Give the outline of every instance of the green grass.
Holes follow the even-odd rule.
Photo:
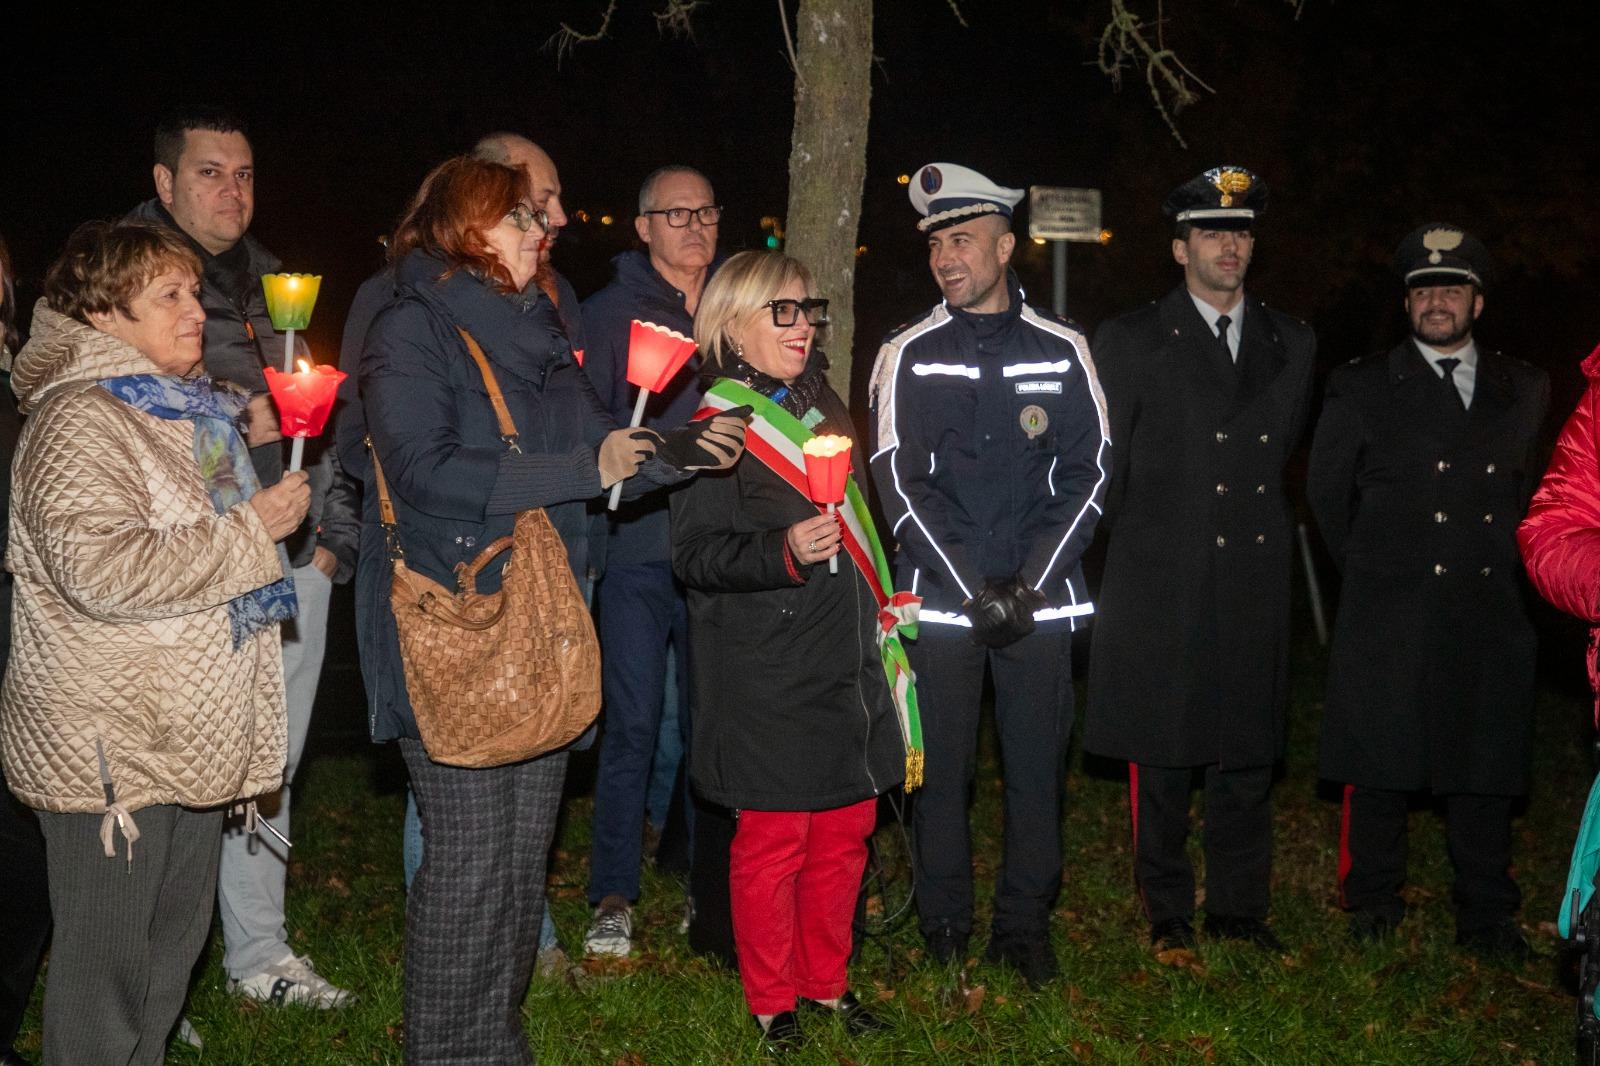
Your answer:
[[[1285,959],[1205,942],[1195,964],[1163,965],[1145,947],[1146,928],[1132,894],[1125,781],[1119,768],[1074,754],[1064,829],[1068,866],[1053,928],[1063,978],[1039,993],[974,961],[962,980],[923,963],[913,921],[904,919],[868,943],[851,981],[860,996],[895,1024],[889,1033],[854,1041],[832,1025],[814,1025],[796,1063],[950,1063],[1551,1064],[1571,1061],[1573,1000],[1560,981],[1554,925],[1568,854],[1591,776],[1583,697],[1574,691],[1542,694],[1533,793],[1515,834],[1518,875],[1526,896],[1522,921],[1540,957],[1517,971],[1482,965],[1455,952],[1442,822],[1428,809],[1412,814],[1411,912],[1398,938],[1363,950],[1347,943],[1334,895],[1339,806],[1314,780],[1321,656],[1307,650],[1301,656],[1286,775],[1277,787],[1273,923],[1292,951]],[[298,793],[289,919],[295,950],[310,953],[324,975],[360,994],[359,1005],[337,1012],[265,1008],[225,994],[218,935],[200,963],[187,1013],[207,1041],[204,1053],[174,1045],[171,1063],[400,1063],[403,895],[399,849],[404,777],[393,750],[375,748],[329,725],[343,710],[322,714]],[[636,921],[644,942],[634,959],[569,980],[535,980],[525,1004],[526,1029],[542,1063],[625,1065],[760,1062],[735,976],[691,955],[676,929],[683,905],[682,885],[649,869]],[[585,927],[590,764],[575,762],[551,885],[553,914],[569,951],[578,947]],[[980,901],[978,954],[998,855],[999,783],[988,733],[975,810]],[[887,830],[878,840],[895,879],[883,903],[892,912],[906,892],[900,842]],[[37,997],[18,1047],[32,1057],[39,1052]],[[1562,668],[1578,677],[1576,658]]]

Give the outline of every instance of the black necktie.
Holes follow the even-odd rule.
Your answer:
[[[1454,377],[1454,372],[1461,362],[1460,358],[1448,357],[1437,360],[1436,364],[1442,372],[1443,380],[1451,395],[1462,410],[1466,410],[1466,404],[1461,395]]]
[[[1217,318],[1216,329],[1218,338],[1224,353],[1227,357],[1229,362],[1233,362],[1233,353],[1228,341],[1228,330],[1231,324],[1231,318],[1227,315],[1222,315]]]

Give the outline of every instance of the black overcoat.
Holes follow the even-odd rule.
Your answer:
[[[1365,787],[1515,795],[1526,792],[1537,640],[1527,611],[1528,591],[1514,533],[1540,475],[1535,441],[1549,402],[1545,372],[1496,352],[1480,351],[1472,403],[1466,412],[1410,340],[1390,350],[1334,369],[1312,449],[1307,494],[1321,532],[1342,572],[1342,588],[1333,639],[1320,760],[1322,776]]]
[[[1109,539],[1092,645],[1085,744],[1094,753],[1151,765],[1176,767],[1216,763],[1228,768],[1271,764],[1281,753],[1286,692],[1292,515],[1283,487],[1283,469],[1305,424],[1316,342],[1309,327],[1246,296],[1239,355],[1234,364],[1181,285],[1163,299],[1102,325],[1092,347],[1110,413],[1113,474],[1102,527]]]
[[[837,808],[894,789],[905,777],[904,747],[877,645],[877,605],[869,586],[847,557],[841,556],[837,575],[824,563],[806,566],[785,558],[784,541],[789,525],[818,514],[815,506],[747,451],[730,472],[704,473],[670,498],[673,568],[687,589],[694,705],[689,771],[695,790],[711,802],[735,809],[810,811]],[[816,432],[852,434],[844,403],[823,384],[817,405],[825,417]],[[859,448],[852,450],[853,475],[860,485]],[[821,374],[818,354],[807,374]]]

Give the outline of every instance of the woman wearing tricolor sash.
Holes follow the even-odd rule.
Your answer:
[[[688,591],[695,704],[690,773],[700,795],[739,814],[729,862],[733,928],[745,998],[770,1050],[785,1050],[801,1040],[796,1008],[833,1010],[853,1033],[882,1028],[846,988],[852,916],[875,821],[877,796],[919,778],[921,741],[910,678],[898,637],[914,625],[915,599],[895,594],[854,472],[835,516],[809,494],[802,447],[812,435],[853,433],[846,405],[827,383],[825,357],[813,344],[827,312],[804,265],[779,253],[747,252],[732,257],[708,283],[694,322],[710,380],[704,403],[712,410],[751,407],[747,455],[732,470],[704,476],[672,497],[673,562]]]

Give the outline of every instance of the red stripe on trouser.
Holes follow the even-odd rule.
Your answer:
[[[1343,794],[1339,847],[1339,855],[1337,872],[1339,897],[1341,908],[1346,907],[1345,884],[1352,867],[1352,857],[1350,849],[1350,834],[1353,785],[1345,784]]]
[[[1129,775],[1129,794],[1132,829],[1132,853],[1135,884],[1142,906],[1148,918],[1150,912],[1138,875],[1139,807],[1138,789],[1139,769],[1138,764],[1130,761],[1128,765]]]
[[[729,858],[731,917],[742,985],[751,1014],[771,1015],[795,1008],[797,996],[821,1000],[836,998],[847,989],[846,971],[851,945],[851,924],[876,813],[875,798],[844,807],[820,812],[741,811]]]

